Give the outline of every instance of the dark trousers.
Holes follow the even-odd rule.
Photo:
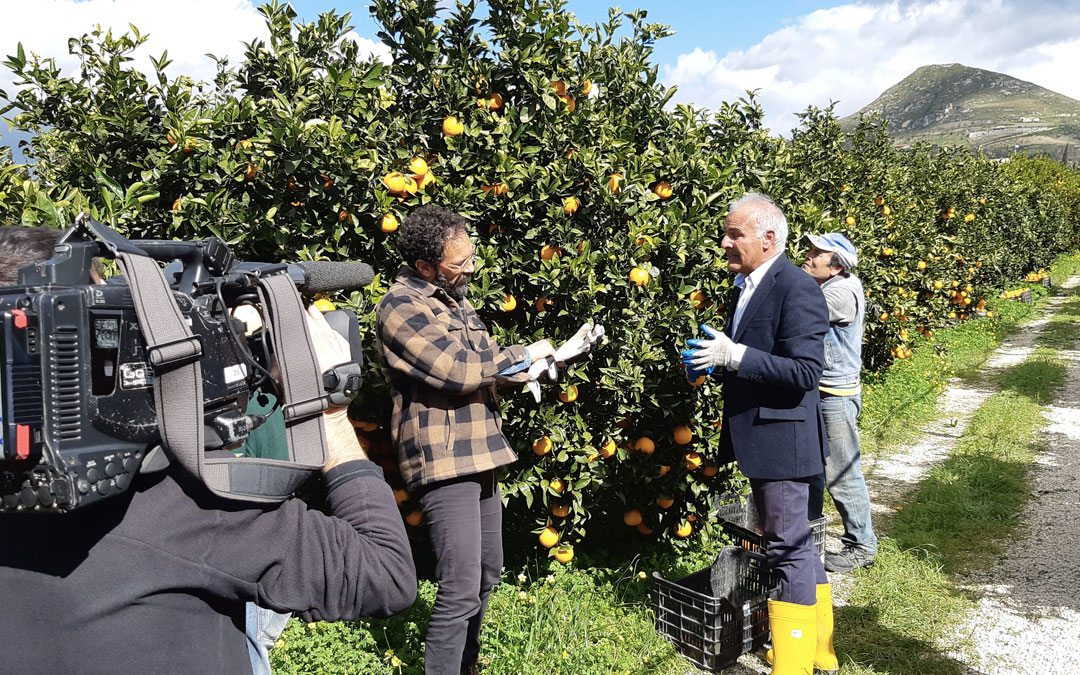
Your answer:
[[[781,586],[779,601],[813,606],[816,602],[816,585],[829,583],[823,565],[814,547],[812,534],[807,520],[809,492],[812,477],[802,479],[784,480],[750,479],[751,490],[765,539],[767,564],[777,576]]]
[[[500,578],[503,561],[502,538],[502,507],[493,472],[489,472],[436,483],[425,489],[419,499],[427,521],[436,562],[437,594],[426,639],[424,672],[428,675],[459,675],[462,668],[477,661],[480,647],[479,633],[491,591]]]

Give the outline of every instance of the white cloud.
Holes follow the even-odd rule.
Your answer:
[[[841,116],[853,113],[920,66],[938,63],[956,63],[1003,72],[1080,100],[1080,81],[1075,76],[1075,64],[1080,62],[1080,2],[1073,0],[892,0],[888,2],[859,2],[814,12],[769,35],[745,51],[731,51],[719,57],[716,52],[698,47],[663,68],[665,82],[680,87],[674,100],[714,109],[745,94],[746,89],[759,89],[769,128],[785,134],[798,122],[793,114],[813,104],[822,107],[837,100],[836,113]]]
[[[152,72],[149,56],[157,57],[166,49],[172,64],[167,71],[170,77],[183,74],[198,80],[211,81],[215,74],[215,64],[206,54],[229,57],[230,66],[237,66],[242,59],[245,42],[269,37],[264,20],[255,7],[262,0],[4,0],[0,5],[0,56],[16,54],[17,44],[21,42],[26,52],[54,58],[67,76],[77,75],[78,60],[68,53],[68,38],[90,33],[96,25],[112,29],[115,36],[128,31],[131,23],[150,39],[136,53],[135,65],[145,72]],[[388,60],[388,48],[352,31],[344,37],[357,42],[361,56],[374,53],[384,60]],[[0,88],[13,94],[12,77],[8,69],[0,67]]]

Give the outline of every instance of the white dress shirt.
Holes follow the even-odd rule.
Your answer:
[[[778,250],[775,255],[762,263],[748,275],[737,274],[734,281],[735,286],[740,288],[741,290],[732,320],[731,334],[733,338],[745,310],[756,289],[769,269],[781,255]],[[729,367],[733,370],[738,370],[747,347],[737,343],[732,348],[732,357]]]

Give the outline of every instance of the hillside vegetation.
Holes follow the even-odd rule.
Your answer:
[[[913,144],[921,141],[936,145],[957,145],[971,148],[996,157],[1005,157],[1019,151],[1029,154],[1045,153],[1056,159],[1067,158],[1066,145],[1073,161],[1080,158],[1080,102],[1031,83],[1004,74],[957,64],[922,66],[856,113],[842,120],[844,127],[851,130],[862,115],[877,114],[889,122],[890,135],[900,144]]]

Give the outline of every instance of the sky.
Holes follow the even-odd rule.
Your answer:
[[[835,102],[838,115],[852,114],[922,65],[956,63],[1003,72],[1080,100],[1080,79],[1075,75],[1080,59],[1080,0],[775,0],[639,0],[621,5],[623,9],[641,8],[648,12],[648,20],[670,25],[676,34],[657,43],[653,57],[665,85],[678,87],[674,100],[713,110],[755,88],[766,111],[766,125],[784,136],[798,123],[795,114],[810,105],[823,107]],[[253,0],[0,0],[0,56],[13,55],[20,40],[27,51],[52,57],[67,70],[77,63],[67,52],[67,40],[100,24],[123,32],[130,23],[151,36],[140,62],[148,68],[147,56],[167,50],[173,61],[170,72],[209,80],[215,69],[206,52],[239,60],[244,42],[266,34]],[[353,12],[354,38],[362,51],[385,55],[365,1],[295,0],[293,4],[301,18],[312,20],[322,11]],[[606,20],[608,0],[569,0],[568,6],[583,24]],[[0,90],[13,91],[10,71],[0,66]],[[7,124],[0,123],[0,139],[11,141]]]

